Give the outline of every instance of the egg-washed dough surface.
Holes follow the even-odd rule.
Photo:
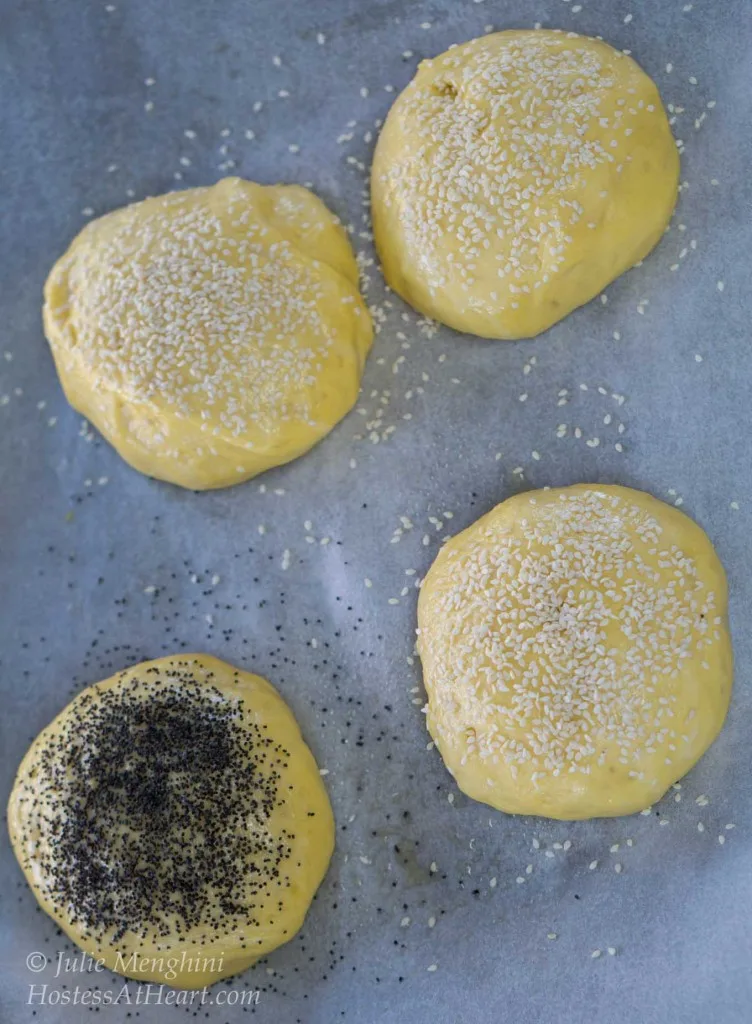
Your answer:
[[[371,319],[359,293],[357,266],[345,233],[319,198],[300,186],[264,186],[231,177],[215,185],[151,198],[107,214],[86,226],[51,271],[45,287],[44,325],[69,403],[91,421],[130,464],[143,473],[194,489],[225,487],[298,457],[328,433],[355,403],[372,335]]]
[[[722,727],[730,698],[733,664],[726,622],[727,591],[724,571],[706,534],[686,515],[644,493],[617,486],[578,485],[560,490],[534,491],[509,498],[445,545],[424,580],[418,605],[419,647],[428,697],[427,725],[450,771],[466,794],[508,812],[571,819],[629,814],[651,805],[700,758]]]
[[[110,968],[139,980],[164,982],[177,988],[197,989],[237,973],[296,934],[329,863],[335,838],[331,807],[314,760],[287,705],[268,682],[207,655],[188,654],[143,663],[82,691],[36,739],[20,766],[7,811],[12,846],[38,902],[76,944]],[[80,810],[71,812],[72,799],[79,801]]]
[[[421,63],[413,80],[395,102],[379,138],[372,168],[372,199],[375,239],[388,284],[416,309],[458,330],[490,338],[511,339],[535,336],[599,293],[612,280],[647,255],[658,242],[670,218],[677,196],[679,165],[678,151],[656,87],[634,60],[600,40],[545,29],[487,34]]]

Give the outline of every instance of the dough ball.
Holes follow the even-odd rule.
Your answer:
[[[214,185],[148,199],[108,214],[86,226],[52,270],[45,287],[44,324],[63,387],[71,404],[97,427],[133,467],[149,475],[196,490],[228,486],[298,457],[326,435],[355,403],[366,356],[372,341],[371,320],[358,291],[358,269],[344,232],[320,200],[302,186],[262,186],[233,177]]]
[[[294,936],[327,869],[335,840],[332,811],[315,763],[290,710],[268,682],[206,655],[180,655],[143,663],[82,691],[36,739],[20,766],[8,807],[9,832],[15,853],[39,904],[78,946],[111,969],[134,978],[195,990],[237,973]]]
[[[372,173],[373,225],[387,283],[416,309],[458,330],[490,338],[511,339],[535,336],[599,293],[612,280],[647,255],[658,242],[670,218],[677,194],[680,159],[656,86],[632,59],[595,39],[551,31],[506,31],[470,41],[424,63],[392,107],[378,142]]]
[[[425,578],[418,605],[419,647],[428,697],[427,723],[446,764],[462,791],[503,811],[569,820],[629,814],[653,804],[695,764],[720,731],[728,708],[732,679],[732,651],[726,623],[727,588],[723,569],[706,534],[681,512],[643,493],[618,486],[579,485],[565,489],[524,493],[505,501],[445,545]]]

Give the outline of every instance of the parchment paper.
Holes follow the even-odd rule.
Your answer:
[[[338,823],[335,860],[299,937],[220,991],[261,993],[252,1007],[209,1005],[190,1011],[219,1024],[255,1018],[277,1024],[530,1022],[744,1024],[752,1019],[750,707],[752,520],[750,278],[752,7],[744,0],[460,2],[456,0],[222,0],[3,0],[0,4],[0,98],[2,229],[0,377],[2,790],[5,795],[28,743],[80,688],[144,657],[201,648],[270,678],[292,706],[326,776]],[[679,503],[708,530],[728,570],[737,671],[732,709],[721,737],[691,775],[648,816],[572,824],[503,816],[464,798],[427,744],[419,663],[412,664],[416,589],[440,542],[518,489],[583,481],[620,482]],[[40,327],[41,288],[49,267],[89,216],[173,187],[209,183],[231,172],[262,181],[308,182],[353,230],[381,327],[366,370],[360,407],[307,457],[241,487],[195,495],[137,475],[65,404]],[[532,343],[487,343],[426,325],[381,285],[364,220],[365,185],[376,126],[421,59],[492,28],[531,26],[536,23],[594,34],[634,53],[675,109],[686,184],[672,229],[655,253],[596,300]],[[80,1022],[91,1009],[50,1004],[62,987],[121,992],[122,980],[105,973],[54,978],[58,950],[73,950],[36,906],[3,836],[0,1021]],[[187,1010],[135,1003],[101,1007],[100,1020],[164,1022]],[[31,985],[45,985],[47,1002],[30,1005]],[[52,960],[37,973],[26,962],[37,951]]]

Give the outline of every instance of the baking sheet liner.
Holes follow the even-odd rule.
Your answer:
[[[210,993],[209,1020],[291,1022],[591,1022],[747,1023],[752,999],[749,746],[752,480],[749,322],[752,8],[742,1],[434,2],[117,0],[3,0],[0,38],[2,240],[0,378],[2,781],[6,794],[27,744],[80,688],[144,657],[202,649],[269,677],[291,704],[326,776],[338,823],[335,860],[299,937],[232,983]],[[681,505],[708,530],[728,570],[737,671],[731,712],[722,736],[694,771],[648,815],[573,824],[507,817],[464,798],[427,744],[419,663],[412,661],[417,581],[442,540],[518,489],[580,481],[619,482]],[[233,490],[194,495],[137,475],[65,404],[40,326],[41,289],[47,270],[88,216],[173,187],[207,183],[232,173],[259,180],[308,182],[352,230],[380,325],[357,410],[306,458]],[[364,221],[366,176],[378,122],[421,58],[492,28],[530,26],[536,22],[601,36],[632,53],[657,81],[684,143],[681,201],[671,231],[643,265],[535,342],[489,343],[433,328],[383,289]],[[123,979],[77,971],[55,978],[58,950],[74,952],[36,906],[3,839],[0,1020],[80,1022],[83,991],[122,993]],[[165,991],[147,996],[130,983],[129,1000],[99,1009],[106,1021],[175,1019]]]

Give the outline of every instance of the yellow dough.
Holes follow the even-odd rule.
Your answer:
[[[727,588],[723,569],[705,532],[685,515],[646,494],[618,486],[580,485],[559,490],[535,491],[509,498],[445,545],[425,578],[418,604],[419,646],[428,698],[427,723],[446,765],[466,794],[506,812],[570,819],[628,814],[648,807],[693,766],[720,731],[729,705],[733,668],[731,644],[727,629]]]
[[[323,203],[306,189],[296,186],[264,186],[230,177],[209,188],[197,188],[145,200],[106,215],[86,226],[51,272],[45,287],[44,325],[68,401],[103,433],[127,462],[143,473],[193,489],[217,488],[237,483],[301,455],[319,441],[354,405],[372,336],[371,319],[359,293],[357,266],[345,234]]]
[[[609,282],[643,258],[659,240],[671,216],[677,195],[679,166],[677,150],[656,86],[631,58],[595,39],[552,31],[506,31],[476,39],[420,64],[417,74],[392,107],[378,141],[372,172],[372,208],[376,243],[388,284],[416,309],[456,329],[490,338],[511,339],[535,336],[599,293]]]
[[[237,973],[294,936],[327,869],[335,840],[332,811],[315,763],[290,710],[269,682],[208,656],[193,653],[143,663],[82,691],[36,739],[20,766],[7,811],[12,846],[39,903],[77,945],[110,968],[131,977],[195,990]]]

